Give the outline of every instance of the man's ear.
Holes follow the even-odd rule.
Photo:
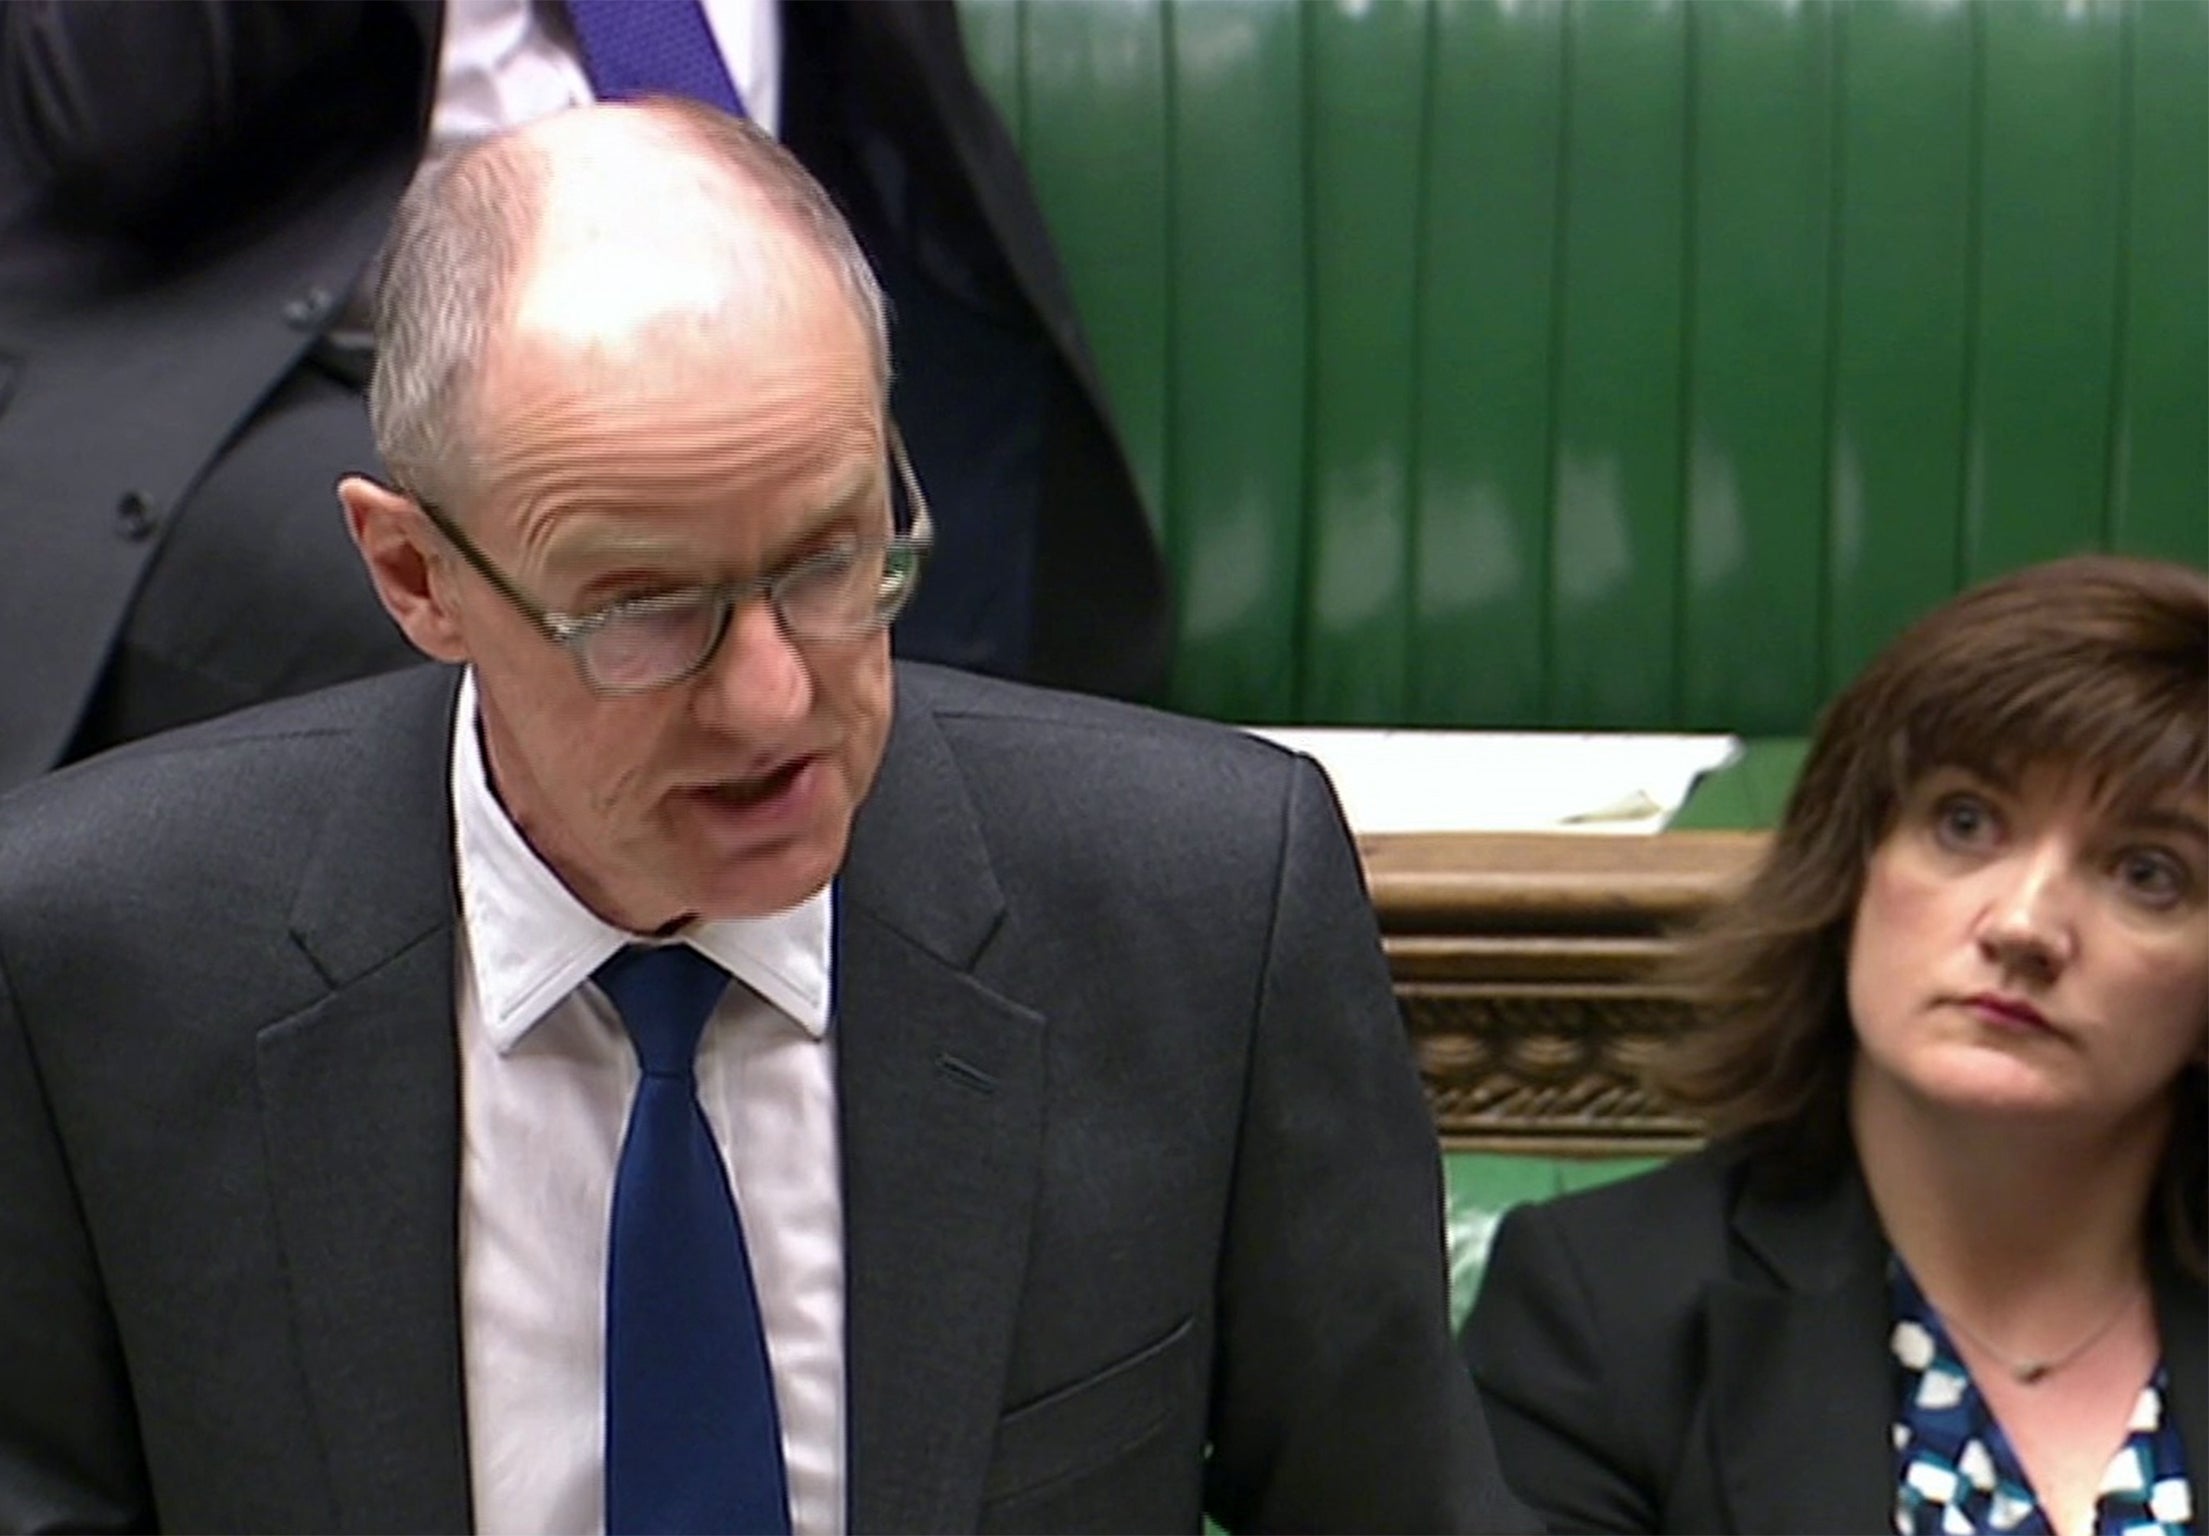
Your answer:
[[[436,563],[421,540],[426,521],[407,496],[363,476],[346,476],[336,487],[350,532],[381,602],[414,646],[435,659],[448,662],[466,661],[468,652],[444,584],[435,578]]]

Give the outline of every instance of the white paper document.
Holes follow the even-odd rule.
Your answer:
[[[1330,775],[1354,833],[1509,831],[1640,833],[1660,831],[1680,807],[1699,775],[1731,763],[1741,752],[1740,738],[1724,734],[1520,733],[1429,730],[1295,727],[1252,729],[1254,734],[1315,758]]]

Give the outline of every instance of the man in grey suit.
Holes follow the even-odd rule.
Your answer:
[[[880,293],[834,209],[771,139],[702,107],[582,108],[466,152],[402,206],[386,264],[373,409],[392,484],[347,480],[345,516],[378,593],[410,640],[441,662],[166,735],[36,783],[0,805],[0,1528],[387,1530],[670,1528],[676,1505],[617,1505],[637,1365],[619,1330],[697,1312],[701,1358],[738,1313],[759,1338],[778,1530],[1079,1529],[1476,1529],[1520,1526],[1446,1326],[1437,1157],[1344,827],[1311,763],[1213,726],[891,661],[883,629],[918,576],[928,516],[884,408],[888,368]],[[750,1288],[739,1307],[701,1306],[686,1246],[645,1314],[629,1311],[631,1144],[673,1081]],[[615,967],[674,954],[718,968],[694,1061],[652,1067]],[[688,1385],[661,1395],[669,1432],[721,1444]],[[722,1472],[720,1453],[651,1475],[648,1500]],[[678,1337],[665,1380],[708,1366]]]

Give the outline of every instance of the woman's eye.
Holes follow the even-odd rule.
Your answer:
[[[1944,845],[1960,849],[1976,849],[1988,843],[1999,831],[1996,814],[1987,803],[1975,795],[1957,793],[1942,797],[1933,807],[1933,825],[1936,835]]]
[[[2143,905],[2158,909],[2176,907],[2189,896],[2194,885],[2190,869],[2176,856],[2163,848],[2126,849],[2118,858],[2116,868],[2117,879],[2125,893]]]

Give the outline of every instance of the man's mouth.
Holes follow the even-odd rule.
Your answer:
[[[700,787],[704,796],[718,804],[733,809],[743,809],[766,802],[787,791],[814,758],[801,756],[763,774],[740,779],[722,781]]]

